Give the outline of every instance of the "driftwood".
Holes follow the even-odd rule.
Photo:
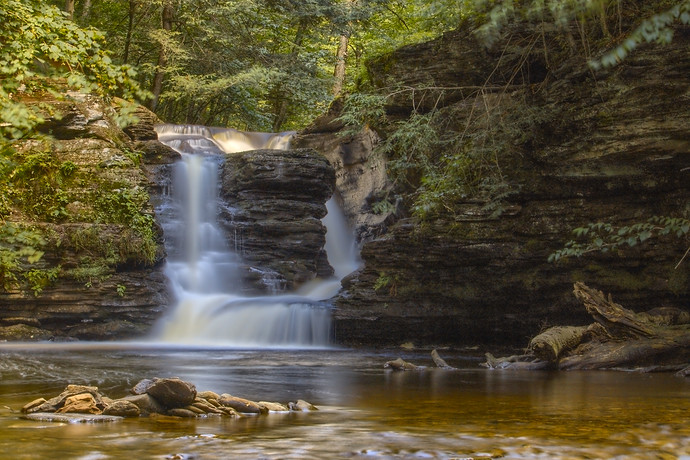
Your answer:
[[[457,369],[453,367],[448,365],[445,360],[442,359],[438,353],[436,349],[432,350],[431,355],[433,361],[439,369],[440,368],[448,370]]]
[[[426,368],[423,366],[418,366],[411,363],[405,362],[402,358],[398,358],[395,360],[389,361],[385,363],[383,367],[389,369],[396,371],[417,370],[421,370]]]
[[[541,368],[548,367],[562,369],[602,369],[622,367],[639,367],[645,372],[678,371],[678,375],[688,375],[688,363],[690,359],[690,313],[674,308],[659,308],[642,313],[636,313],[621,306],[599,291],[589,288],[583,283],[575,283],[574,295],[582,301],[586,309],[596,322],[587,327],[553,327],[532,338],[528,350],[529,354],[516,357],[498,358],[488,355],[485,367],[511,369],[531,369],[540,368],[538,362],[544,364]]]
[[[383,367],[389,369],[396,371],[419,370],[425,370],[428,368],[425,366],[418,366],[411,363],[405,361],[401,358],[397,358],[396,360],[389,361],[385,363]],[[436,349],[431,351],[431,357],[433,361],[437,367],[446,370],[456,370],[458,369],[447,364],[445,360],[441,358]]]
[[[491,369],[529,370],[538,370],[547,368],[551,365],[549,362],[540,360],[531,354],[521,355],[515,355],[507,357],[496,358],[490,353],[485,353],[486,362],[481,364],[484,367]]]

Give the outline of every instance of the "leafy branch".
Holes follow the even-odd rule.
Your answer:
[[[643,223],[639,223],[629,226],[615,226],[609,223],[590,223],[584,227],[574,228],[573,233],[577,239],[568,241],[563,248],[549,255],[548,262],[556,262],[567,257],[579,257],[587,253],[598,252],[606,253],[615,251],[622,247],[633,247],[652,238],[656,238],[666,235],[671,235],[681,238],[690,232],[690,220],[686,219],[661,216],[654,216]],[[675,268],[678,268],[690,252],[689,247]]]

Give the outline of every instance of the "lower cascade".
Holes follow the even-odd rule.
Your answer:
[[[219,170],[224,154],[257,149],[288,149],[290,133],[278,134],[250,133],[197,126],[160,125],[156,128],[160,141],[177,150],[183,159],[175,165],[170,186],[159,208],[168,252],[166,271],[178,303],[154,330],[154,340],[165,343],[204,346],[225,346],[242,348],[325,347],[331,343],[331,316],[329,307],[322,301],[335,295],[340,287],[340,279],[357,268],[357,257],[353,235],[334,200],[327,202],[328,215],[322,221],[327,229],[326,246],[329,262],[336,272],[331,279],[315,280],[304,285],[295,293],[248,297],[242,294],[239,273],[243,261],[229,246],[217,222],[219,205]]]

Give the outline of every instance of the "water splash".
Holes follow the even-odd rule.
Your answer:
[[[331,341],[330,309],[320,300],[330,298],[339,291],[341,278],[357,268],[358,262],[354,237],[333,198],[327,204],[328,214],[323,222],[327,228],[326,249],[336,276],[327,280],[315,280],[303,286],[296,295],[275,295],[260,297],[248,297],[241,295],[240,267],[242,263],[240,248],[230,248],[216,220],[220,206],[218,172],[222,154],[264,148],[287,149],[293,133],[250,133],[229,129],[179,125],[161,125],[156,127],[160,140],[182,154],[182,161],[175,165],[170,195],[162,218],[169,254],[166,270],[178,300],[171,313],[158,324],[154,334],[157,341],[189,345],[225,346],[247,348],[304,347],[327,347]],[[278,291],[275,274],[261,272],[270,291]]]

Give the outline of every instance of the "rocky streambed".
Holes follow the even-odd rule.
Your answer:
[[[33,420],[63,422],[112,422],[127,417],[151,416],[156,417],[187,418],[216,416],[221,417],[237,417],[275,413],[300,412],[318,410],[315,406],[303,400],[285,403],[264,401],[253,401],[224,393],[220,395],[212,391],[197,392],[195,384],[177,378],[155,378],[142,380],[130,390],[130,395],[115,399],[109,397],[100,392],[97,386],[78,385],[70,384],[58,395],[47,400],[43,397],[33,400],[22,407],[21,412],[29,419]]]

